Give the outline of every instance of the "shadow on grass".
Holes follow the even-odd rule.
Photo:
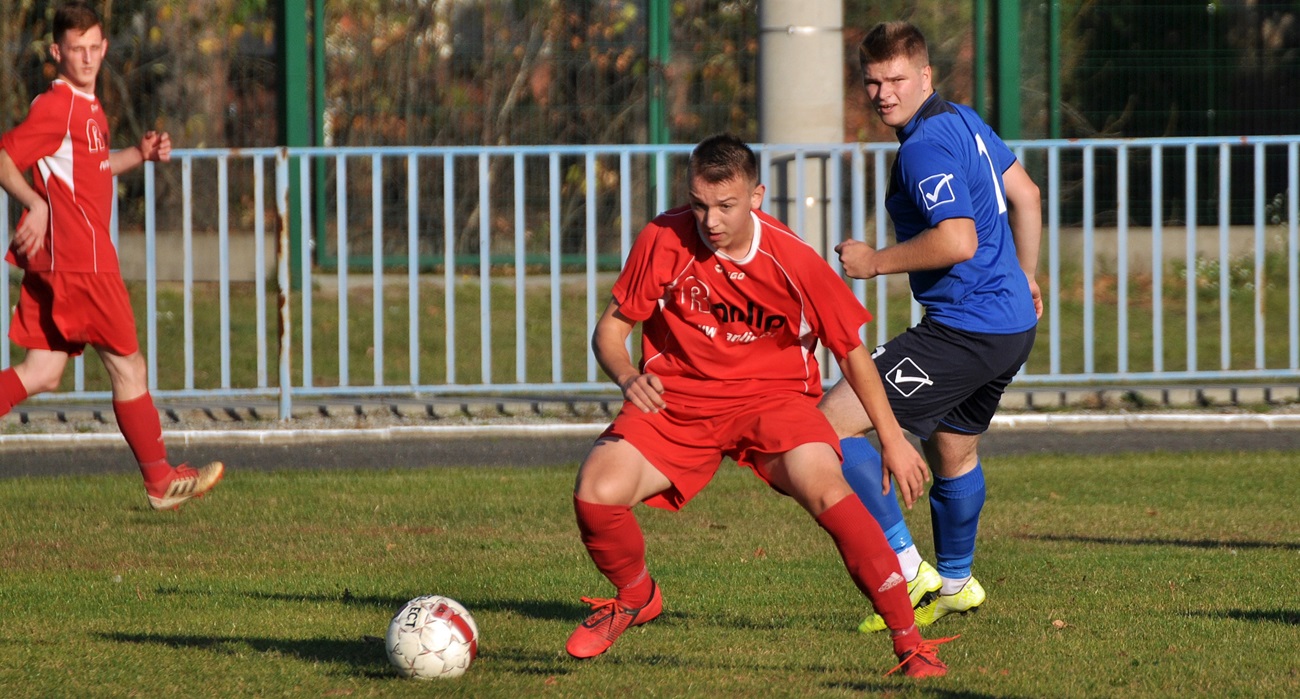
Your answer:
[[[1226,618],[1240,621],[1244,621],[1285,624],[1295,626],[1300,626],[1300,610],[1254,610],[1234,609],[1230,610],[1195,612],[1190,612],[1191,616],[1211,618]]]
[[[118,643],[155,645],[179,649],[196,649],[232,655],[243,654],[251,651],[295,658],[308,662],[341,665],[346,667],[349,674],[372,679],[396,678],[387,660],[382,638],[366,636],[356,640],[324,639],[288,639],[263,637],[113,633],[95,634],[101,639]],[[498,672],[547,676],[568,674],[574,666],[562,653],[543,653],[517,649],[495,649],[482,647],[475,663],[491,662]]]
[[[340,664],[348,667],[353,674],[376,678],[392,676],[385,655],[382,639],[369,637],[353,640],[329,639],[287,639],[262,637],[183,635],[114,632],[95,634],[102,639],[119,643],[158,645],[173,648],[192,648],[233,655],[245,653],[250,650],[260,653],[273,653],[314,663]]]
[[[1300,551],[1300,543],[1292,542],[1248,541],[1234,540],[1147,538],[1086,536],[1074,535],[1032,534],[1016,536],[1021,539],[1052,542],[1089,543],[1112,545],[1140,546],[1171,546],[1187,548],[1210,549],[1275,549]]]

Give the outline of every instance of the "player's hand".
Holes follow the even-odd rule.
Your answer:
[[[875,248],[862,241],[851,239],[840,243],[834,249],[839,256],[841,264],[846,274],[850,277],[858,279],[870,279],[876,276],[874,257],[876,252]]]
[[[49,220],[49,212],[47,203],[41,200],[37,205],[28,210],[27,214],[23,219],[15,232],[13,240],[17,252],[24,257],[29,258],[43,248]]]
[[[925,484],[930,480],[930,471],[923,457],[907,442],[891,448],[883,445],[881,450],[882,462],[882,494],[888,494],[891,475],[897,484],[905,506],[910,510],[923,493]]]
[[[1031,295],[1037,318],[1041,319],[1044,308],[1041,290],[1036,280],[1032,278],[1028,278],[1029,286],[1031,291]]]
[[[149,160],[166,162],[170,160],[171,150],[171,143],[169,133],[163,132],[150,131],[145,133],[139,145],[139,149],[145,161]]]
[[[631,403],[645,413],[652,413],[664,408],[666,404],[662,397],[665,389],[660,378],[652,374],[637,374],[620,384],[625,400]]]

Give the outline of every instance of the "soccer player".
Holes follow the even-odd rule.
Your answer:
[[[0,372],[0,417],[31,395],[57,389],[69,358],[81,354],[87,344],[95,348],[110,377],[114,412],[121,431],[138,461],[151,508],[172,509],[209,491],[224,475],[224,465],[217,461],[198,469],[169,464],[157,411],[148,390],[146,364],[139,350],[133,313],[109,232],[113,176],[134,168],[146,160],[163,161],[170,159],[171,141],[167,133],[147,132],[136,146],[111,153],[107,119],[95,93],[97,76],[108,46],[98,14],[89,6],[75,1],[58,8],[54,18],[51,52],[58,76],[46,92],[34,99],[26,120],[0,138],[0,185],[26,208],[5,260],[24,270],[19,300],[14,312],[9,338],[27,350],[22,362]],[[33,184],[29,184],[22,173],[32,168]]]
[[[663,609],[663,594],[648,570],[643,536],[631,507],[639,503],[676,512],[707,484],[725,457],[731,457],[780,492],[791,496],[830,534],[854,582],[887,622],[902,671],[915,678],[947,673],[934,648],[949,639],[922,641],[897,561],[876,524],[841,474],[838,438],[816,404],[823,390],[814,350],[819,339],[836,356],[860,407],[877,424],[886,460],[894,470],[924,480],[927,467],[895,422],[859,332],[870,316],[826,262],[788,228],[759,210],[765,191],[753,151],[736,137],[724,134],[708,138],[695,147],[688,164],[689,204],[660,214],[640,232],[592,336],[592,349],[603,370],[621,388],[625,401],[618,415],[595,443],[577,473],[574,502],[580,536],[595,565],[617,590],[614,599],[583,598],[594,611],[570,636],[565,649],[577,659],[604,653],[626,629],[655,619]],[[642,324],[642,358],[635,365],[625,344],[637,322]]]
[[[887,459],[884,463],[863,435],[875,422],[856,401],[851,386],[841,382],[826,393],[821,407],[842,438],[845,477],[878,521],[899,558],[919,624],[925,626],[948,614],[976,609],[987,595],[971,572],[979,518],[985,499],[985,480],[977,449],[980,435],[987,430],[1002,395],[1032,349],[1043,302],[1035,279],[1041,231],[1040,191],[1006,145],[970,108],[946,101],[934,91],[925,38],[917,28],[905,22],[888,22],[874,26],[858,47],[867,95],[882,122],[894,128],[901,144],[891,174],[886,206],[894,225],[897,243],[879,250],[861,241],[849,240],[836,247],[847,275],[867,280],[883,274],[908,272],[912,295],[926,309],[922,321],[877,349],[873,356],[898,423],[923,440],[923,451],[935,477],[929,496],[937,571],[922,559],[910,535],[889,478],[891,472],[909,509],[922,492],[911,474],[900,476]],[[869,616],[859,628],[865,632],[887,628],[880,615]]]

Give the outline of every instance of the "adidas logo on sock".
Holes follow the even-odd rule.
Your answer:
[[[893,572],[886,580],[878,590],[878,592],[884,592],[900,584],[905,584],[906,582],[904,578],[898,572]]]

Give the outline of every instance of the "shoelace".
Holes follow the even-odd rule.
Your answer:
[[[902,668],[910,661],[919,656],[937,660],[937,646],[953,641],[960,638],[960,634],[950,637],[935,639],[924,639],[905,656],[900,661],[894,668],[885,673],[886,676],[890,675]]]

